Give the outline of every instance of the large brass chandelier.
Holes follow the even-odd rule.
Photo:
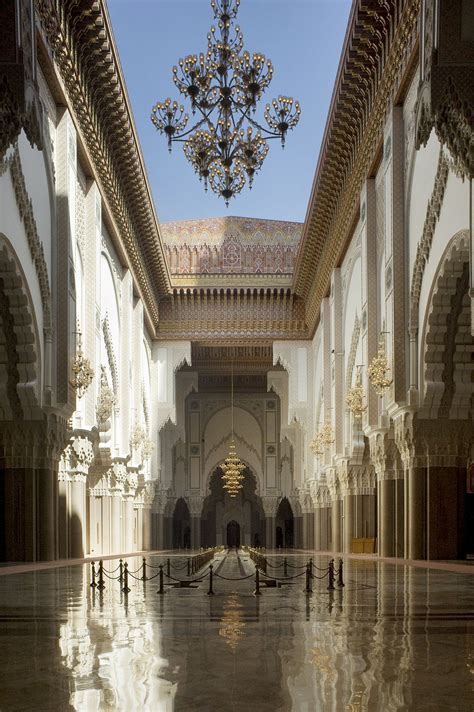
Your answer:
[[[233,376],[233,362],[232,364],[231,387],[231,442],[228,455],[224,462],[219,466],[222,471],[222,479],[224,483],[223,488],[231,498],[235,498],[243,486],[244,475],[241,473],[246,467],[241,461],[237,454],[234,438],[234,421]]]
[[[242,190],[247,180],[251,189],[254,176],[261,168],[269,149],[267,140],[279,137],[283,147],[288,130],[297,126],[301,111],[299,102],[285,96],[280,96],[265,107],[264,116],[268,129],[255,120],[257,103],[272,80],[273,70],[272,62],[260,53],[251,54],[243,48],[243,36],[239,26],[234,24],[241,0],[210,0],[217,26],[212,26],[207,36],[208,46],[206,54],[188,55],[173,67],[173,80],[180,93],[190,100],[192,113],[198,115],[196,123],[188,129],[189,116],[178,102],[169,98],[153,106],[151,119],[158,131],[167,135],[169,152],[174,142],[182,142],[185,155],[207,190],[208,186],[229,204],[229,200]]]

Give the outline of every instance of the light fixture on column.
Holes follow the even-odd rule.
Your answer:
[[[382,332],[380,337],[377,355],[372,360],[367,370],[367,374],[370,382],[379,396],[382,397],[394,382],[388,376],[390,370],[385,348],[385,332]]]
[[[234,438],[234,423],[233,390],[233,363],[232,361],[231,372],[231,442],[228,456],[220,466],[223,473],[222,478],[224,482],[223,488],[228,493],[230,497],[236,497],[239,492],[243,487],[242,482],[244,479],[242,472],[246,467],[241,461],[237,454]]]
[[[136,421],[134,426],[131,432],[130,439],[130,445],[133,450],[138,450],[142,446],[145,439],[145,432],[141,424]]]
[[[318,432],[310,442],[309,446],[315,456],[318,458],[324,455],[325,448],[321,437],[321,433]]]
[[[94,371],[89,360],[84,355],[82,349],[82,335],[79,322],[78,320],[75,334],[77,335],[77,342],[76,353],[72,362],[72,371],[74,375],[70,385],[74,388],[79,399],[83,396],[85,392],[92,382],[94,375]]]
[[[173,80],[180,93],[190,101],[192,113],[197,113],[197,120],[191,128],[187,128],[189,117],[179,103],[168,98],[153,107],[151,119],[158,131],[166,135],[170,152],[174,142],[181,142],[186,156],[207,191],[208,186],[228,204],[230,199],[242,190],[246,183],[251,187],[254,176],[261,168],[269,149],[268,140],[280,138],[283,147],[288,131],[297,125],[301,112],[299,102],[282,95],[265,106],[264,117],[267,128],[255,119],[257,103],[272,80],[273,70],[272,62],[260,53],[249,54],[243,47],[243,36],[239,26],[234,24],[241,0],[210,0],[217,26],[212,28],[207,37],[208,45],[206,53],[185,56],[173,69]]]
[[[367,411],[367,406],[365,403],[365,394],[362,383],[361,366],[357,366],[356,378],[355,385],[349,389],[346,395],[346,403],[349,410],[356,419],[360,419],[363,413]]]
[[[320,432],[322,441],[325,446],[328,446],[334,443],[334,437],[332,428],[331,424],[327,421],[323,426]]]
[[[145,436],[142,445],[142,456],[144,460],[148,460],[152,454],[152,453],[154,449],[154,444],[151,438],[147,437],[145,433]]]

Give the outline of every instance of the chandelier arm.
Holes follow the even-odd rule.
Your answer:
[[[180,134],[175,135],[171,138],[172,142],[182,141],[184,136],[186,136],[200,127],[207,121],[209,125],[209,121],[208,117],[205,117],[202,119],[191,128],[188,130]]]
[[[242,115],[241,122],[242,124],[245,119],[256,128],[266,134],[266,138],[281,138],[281,134],[270,131],[266,128],[260,124],[249,115],[250,107],[248,107],[244,112],[242,109],[237,103],[234,99],[230,99],[236,108]]]

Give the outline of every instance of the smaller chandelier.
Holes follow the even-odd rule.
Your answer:
[[[101,365],[101,378],[99,394],[96,409],[97,420],[100,425],[104,424],[111,418],[113,410],[116,404],[116,398],[114,393],[108,384],[105,367]]]
[[[309,446],[313,453],[317,458],[321,457],[324,453],[325,447],[321,437],[321,433],[317,433],[310,443]]]
[[[241,461],[237,454],[234,438],[234,412],[233,381],[233,361],[231,369],[231,442],[229,450],[229,454],[225,460],[220,466],[222,473],[222,479],[224,483],[223,488],[232,498],[236,497],[243,486],[244,475],[242,473],[246,466]]]
[[[236,497],[238,493],[242,488],[242,482],[245,476],[241,474],[245,467],[245,466],[237,455],[235,441],[232,439],[229,450],[229,454],[225,460],[220,466],[223,473],[222,478],[224,482],[223,489],[232,497]]]
[[[72,362],[72,371],[74,376],[70,383],[76,392],[78,398],[81,398],[92,382],[94,375],[94,371],[89,360],[84,355],[82,349],[82,334],[80,328],[79,322],[77,322],[77,350]]]
[[[364,402],[365,398],[364,390],[362,384],[362,376],[360,367],[357,367],[356,382],[354,386],[347,391],[346,398],[346,403],[350,412],[352,413],[355,418],[360,419],[363,413],[367,411],[367,406]]]
[[[334,443],[334,437],[332,427],[330,423],[326,422],[321,430],[321,438],[324,445],[328,446]]]
[[[374,388],[378,396],[382,397],[393,383],[393,379],[390,379],[388,375],[390,370],[386,354],[384,334],[382,332],[380,339],[378,349],[377,356],[373,358],[367,370],[367,374],[370,382]]]
[[[151,438],[145,437],[143,441],[142,448],[142,455],[144,459],[144,460],[148,460],[152,454],[152,453],[154,449],[154,444]]]
[[[146,434],[142,426],[137,421],[132,430],[130,437],[130,444],[133,450],[138,450],[145,440]]]

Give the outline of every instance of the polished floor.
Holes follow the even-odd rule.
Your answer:
[[[474,579],[472,575],[352,559],[346,562],[346,586],[329,593],[326,579],[314,580],[314,593],[308,597],[304,592],[304,576],[280,588],[263,588],[261,597],[254,596],[254,567],[245,552],[218,555],[215,565],[214,596],[207,596],[208,578],[188,589],[167,586],[165,595],[157,596],[157,579],[144,584],[132,579],[130,594],[123,596],[118,582],[106,580],[106,589],[100,594],[89,587],[89,566],[76,566],[0,576],[0,711],[25,710],[113,710],[233,712],[256,711],[338,712],[411,710],[416,711],[474,711]],[[185,579],[184,559],[175,555],[173,576]],[[277,576],[282,576],[282,557],[270,556]],[[307,557],[301,554],[287,559],[294,565],[302,564]],[[328,557],[316,557],[315,563],[324,569]],[[138,567],[141,559],[129,559],[131,571]],[[107,561],[107,569],[112,570],[118,562]],[[162,559],[156,557],[148,561],[156,566]],[[241,582],[226,579],[251,576]]]

